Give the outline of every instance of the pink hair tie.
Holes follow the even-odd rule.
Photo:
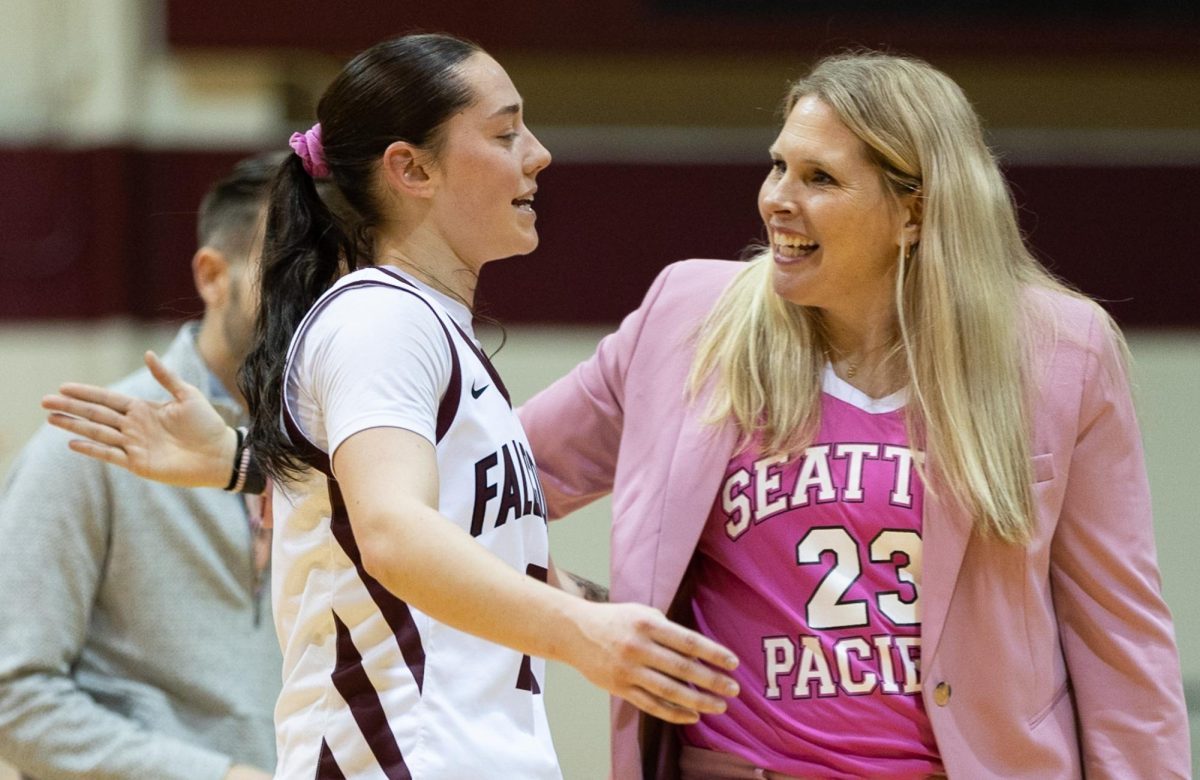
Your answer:
[[[289,145],[301,159],[305,170],[314,178],[324,178],[330,176],[330,170],[326,162],[321,137],[321,127],[319,122],[305,133],[294,133],[289,140]]]

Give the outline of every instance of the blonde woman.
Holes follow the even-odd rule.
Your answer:
[[[665,269],[639,307],[588,361],[526,405],[521,415],[536,453],[553,516],[564,515],[604,492],[614,494],[612,598],[650,602],[737,652],[742,693],[723,716],[679,728],[684,778],[751,777],[757,768],[799,777],[1186,777],[1189,773],[1187,721],[1170,615],[1161,599],[1145,471],[1126,375],[1124,343],[1100,307],[1056,283],[1023,246],[1008,193],[969,103],[952,80],[922,61],[864,53],[827,59],[792,87],[758,203],[771,245],[747,264],[691,260]],[[656,740],[631,708],[614,703],[616,777],[665,776],[673,739]]]
[[[630,705],[614,700],[613,777],[1185,778],[1191,771],[1185,706],[1170,616],[1160,596],[1148,488],[1126,372],[1125,345],[1109,317],[1097,305],[1060,285],[1029,255],[1008,192],[962,91],[945,75],[918,60],[868,53],[823,60],[792,88],[759,199],[770,245],[750,262],[688,261],[667,267],[642,303],[592,357],[520,410],[554,518],[613,493],[612,598],[642,601],[694,626],[735,651],[742,693],[721,716],[678,727],[641,715]],[[80,448],[120,460],[132,434],[110,433],[108,446]]]

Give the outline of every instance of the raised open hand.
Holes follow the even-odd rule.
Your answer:
[[[95,385],[68,383],[61,385],[59,394],[44,396],[41,406],[52,413],[47,417],[50,424],[86,438],[73,440],[68,444],[73,451],[124,468],[141,477],[183,487],[225,487],[232,469],[237,441],[235,431],[228,426],[201,392],[165,366],[153,352],[146,352],[145,362],[153,376],[172,397],[167,401],[152,401],[136,398]]]

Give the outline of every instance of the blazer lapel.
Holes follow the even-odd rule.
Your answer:
[[[686,572],[709,516],[720,484],[737,442],[737,431],[735,426],[727,422],[716,425],[703,424],[698,418],[698,410],[704,409],[707,403],[707,392],[698,399],[687,405],[672,460],[666,473],[663,510],[659,513],[659,524],[671,517],[670,526],[660,525],[650,604],[665,611],[669,608]]]
[[[923,582],[921,588],[921,602],[923,609],[921,630],[922,640],[922,666],[927,668],[936,653],[944,628],[950,602],[972,531],[969,518],[963,512],[950,509],[926,492],[925,515],[923,522]]]

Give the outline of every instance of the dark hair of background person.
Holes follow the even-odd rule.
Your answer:
[[[296,478],[305,467],[279,423],[283,398],[283,371],[290,342],[298,324],[319,297],[346,271],[373,264],[371,235],[384,216],[375,190],[377,165],[388,145],[401,140],[437,155],[443,125],[456,112],[472,103],[475,97],[457,72],[458,66],[481,49],[471,43],[443,34],[420,34],[388,39],[354,57],[325,91],[317,106],[325,160],[337,192],[350,208],[329,208],[299,156],[288,155],[278,170],[269,200],[260,288],[260,301],[254,344],[239,373],[239,385],[248,402],[251,418],[251,443],[264,472],[277,479]]]

